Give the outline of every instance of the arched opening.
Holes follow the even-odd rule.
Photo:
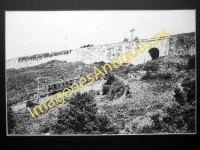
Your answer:
[[[147,52],[149,52],[151,57],[152,57],[152,61],[153,60],[159,57],[159,50],[156,48],[152,48]]]

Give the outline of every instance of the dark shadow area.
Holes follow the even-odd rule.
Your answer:
[[[188,69],[195,69],[195,55],[193,55],[193,56],[189,58],[188,65]]]
[[[159,50],[156,48],[152,48],[147,52],[149,52],[151,57],[152,57],[152,61],[153,60],[159,57]]]

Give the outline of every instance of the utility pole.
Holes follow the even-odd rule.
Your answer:
[[[135,30],[136,29],[131,29],[130,32],[132,32],[131,36],[131,40],[132,46],[133,48],[133,33]]]

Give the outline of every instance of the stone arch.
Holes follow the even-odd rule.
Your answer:
[[[152,59],[153,60],[159,57],[159,49],[154,47],[155,48],[152,48],[148,51]]]

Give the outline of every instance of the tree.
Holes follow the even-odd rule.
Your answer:
[[[91,47],[94,45],[92,44],[87,44],[89,45],[84,45],[79,48]]]
[[[136,38],[135,36],[134,41],[139,42],[139,38],[137,36]]]
[[[106,116],[98,116],[97,113],[98,108],[95,102],[94,97],[92,94],[86,93],[80,94],[82,93],[77,93],[74,97],[69,100],[68,99],[70,108],[68,109],[64,109],[60,110],[58,117],[58,124],[65,128],[63,128],[63,129],[73,133],[81,133],[85,134],[92,133],[112,133],[117,132],[113,126],[111,124]]]

